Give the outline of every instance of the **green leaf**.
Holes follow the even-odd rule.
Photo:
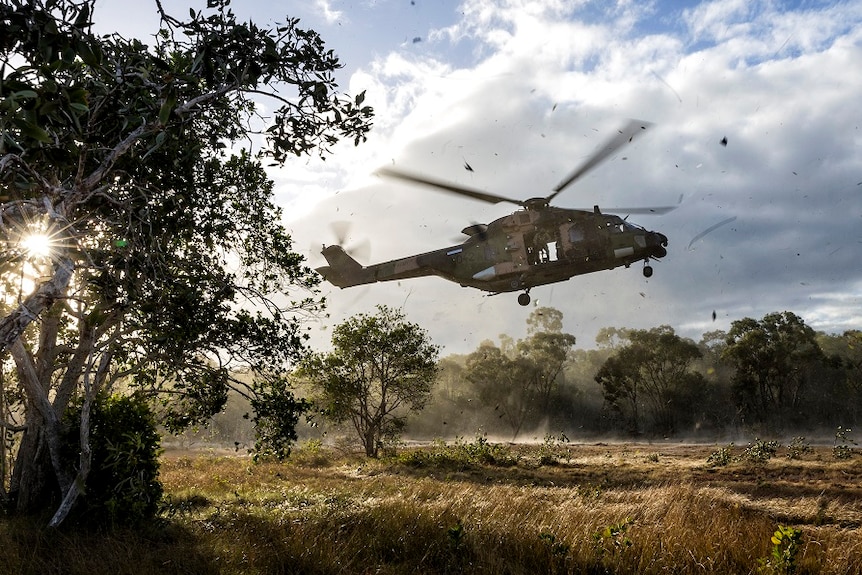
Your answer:
[[[168,123],[171,113],[176,105],[176,97],[171,94],[165,101],[162,105],[159,112],[159,122],[164,125]]]
[[[52,139],[49,132],[34,124],[30,123],[24,123],[21,127],[22,132],[25,136],[43,143],[51,143]]]
[[[32,90],[27,89],[21,90],[13,93],[11,97],[15,99],[22,98],[37,98],[38,94]]]

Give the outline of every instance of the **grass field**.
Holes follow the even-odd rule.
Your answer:
[[[831,448],[782,449],[766,456],[738,447],[679,445],[620,444],[509,446],[478,440],[408,449],[377,461],[335,453],[312,443],[296,452],[289,463],[252,463],[247,457],[171,451],[163,456],[161,477],[168,495],[163,523],[152,528],[104,533],[42,530],[31,520],[0,520],[0,574],[180,573],[263,574],[383,573],[639,573],[862,573],[862,458],[856,453],[845,459],[834,459]]]

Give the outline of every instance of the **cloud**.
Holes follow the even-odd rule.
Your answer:
[[[318,12],[323,18],[326,23],[331,24],[344,20],[344,11],[333,9],[331,0],[314,0],[315,7]]]
[[[555,203],[564,207],[674,204],[682,196],[681,208],[664,217],[637,216],[632,219],[671,238],[670,252],[647,281],[637,269],[600,272],[532,290],[533,298],[564,311],[566,327],[588,346],[601,326],[650,327],[666,323],[697,340],[704,331],[729,327],[729,321],[786,309],[796,312],[818,330],[841,331],[859,320],[862,272],[856,261],[862,240],[862,111],[857,104],[862,84],[862,30],[862,7],[853,3],[790,9],[783,4],[721,0],[682,10],[620,2],[608,9],[598,3],[466,0],[453,23],[424,33],[423,51],[391,50],[354,72],[351,91],[363,88],[378,115],[368,146],[341,149],[327,161],[328,181],[341,192],[317,204],[308,217],[291,223],[297,237],[314,237],[320,244],[325,221],[354,217],[354,234],[371,239],[373,261],[435,249],[453,241],[465,224],[490,221],[514,210],[514,206],[491,206],[368,176],[376,167],[393,163],[442,179],[519,198],[543,195],[630,116],[655,121],[655,127],[559,196]],[[513,293],[490,297],[435,277],[331,292],[332,322],[381,303],[400,304],[449,351],[467,351],[505,331],[517,337],[529,312],[516,305]],[[686,246],[704,230],[734,216],[735,220]],[[319,254],[309,252],[313,264],[322,264]]]

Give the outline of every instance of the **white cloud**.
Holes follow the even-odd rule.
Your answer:
[[[314,0],[315,7],[319,13],[328,24],[332,24],[344,20],[344,14],[342,10],[333,9],[331,0]]]
[[[603,272],[532,290],[533,298],[564,311],[567,327],[587,346],[601,326],[650,327],[667,322],[695,339],[704,331],[728,327],[731,320],[789,309],[818,329],[840,331],[857,321],[862,273],[854,260],[862,240],[862,111],[857,104],[862,85],[862,7],[854,2],[795,11],[769,2],[718,1],[671,13],[660,2],[642,9],[623,1],[599,16],[592,3],[468,0],[462,4],[457,21],[429,35],[433,50],[387,52],[354,74],[350,89],[365,88],[378,116],[369,146],[341,150],[326,162],[343,191],[317,207],[310,218],[297,224],[297,234],[320,238],[324,222],[350,215],[356,235],[371,238],[374,261],[443,247],[469,222],[488,221],[512,210],[371,178],[354,187],[346,182],[392,161],[437,177],[521,198],[544,194],[628,116],[657,122],[650,132],[560,196],[557,204],[568,207],[673,203],[682,195],[681,209],[662,218],[634,218],[640,223],[670,236],[670,252],[647,281],[637,269]],[[333,322],[379,303],[400,304],[450,351],[467,351],[504,331],[519,334],[527,314],[509,293],[493,297],[434,278],[332,291]],[[685,249],[694,236],[731,215],[738,218]],[[446,45],[473,52],[474,63],[447,57]],[[645,18],[654,13],[647,33],[640,32]]]

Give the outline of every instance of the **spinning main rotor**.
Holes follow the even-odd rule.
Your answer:
[[[504,202],[515,204],[529,210],[539,211],[548,208],[556,196],[615,153],[618,149],[635,138],[653,124],[638,120],[629,120],[618,132],[606,141],[589,157],[554,187],[548,196],[530,198],[526,200],[519,200],[419,175],[393,168],[381,168],[376,172],[380,175],[412,183],[429,186],[442,191],[471,198],[493,204]],[[676,208],[673,206],[657,207],[609,208],[608,211],[632,214],[664,214]]]

